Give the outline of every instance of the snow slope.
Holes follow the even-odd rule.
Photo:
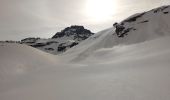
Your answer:
[[[130,30],[124,37],[120,37],[115,33],[115,29],[111,28],[100,32],[94,36],[90,37],[88,40],[81,43],[77,46],[71,49],[62,56],[54,56],[24,45],[12,44],[1,44],[0,49],[0,100],[169,100],[170,98],[170,61],[170,52],[169,19],[168,15],[158,15],[162,12],[161,8],[150,11],[137,20],[142,19],[151,13],[156,15],[146,18],[150,18],[146,25],[140,24],[138,27],[137,21],[123,24],[126,26],[124,30],[120,32],[122,34],[128,28],[133,26],[136,30]],[[18,65],[24,65],[24,67],[18,67]],[[33,69],[38,68],[38,71]],[[169,8],[165,9],[169,11]],[[153,17],[154,21],[151,21]]]
[[[86,59],[86,56],[87,57],[93,53],[93,51],[103,48],[110,48],[119,45],[127,45],[139,43],[157,38],[161,37],[168,36],[170,35],[170,6],[162,6],[164,7],[160,7],[147,12],[136,14],[130,17],[119,23],[119,25],[123,26],[124,28],[123,30],[118,33],[123,35],[121,36],[123,37],[119,37],[116,32],[116,28],[113,27],[100,32],[94,35],[81,43],[77,46],[72,48],[65,53],[64,56],[72,56],[70,57],[71,59],[69,60],[77,61],[75,62],[80,61]]]
[[[7,76],[13,76],[25,73],[29,73],[30,71],[34,71],[39,69],[43,67],[43,66],[47,67],[49,66],[56,65],[57,61],[58,62],[60,61],[55,57],[54,56],[43,52],[31,47],[24,45],[13,43],[0,43],[0,79],[6,79]]]
[[[169,87],[170,81],[169,77],[170,75],[170,44],[170,37],[164,37],[162,38],[156,39],[142,43],[126,46],[118,46],[113,48],[103,49],[97,51],[93,54],[88,59],[83,62],[74,64],[69,63],[65,64],[58,64],[58,67],[48,67],[33,71],[29,73],[23,74],[18,75],[7,81],[5,80],[0,80],[0,99],[3,100],[169,100],[170,96],[170,85]],[[3,49],[3,53],[1,50],[1,54],[6,53]],[[51,62],[50,64],[47,66],[51,66]],[[36,67],[40,67],[38,64]],[[2,64],[2,57],[1,62]],[[32,63],[36,64],[35,62]]]

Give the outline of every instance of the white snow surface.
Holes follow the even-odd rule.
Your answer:
[[[127,27],[132,26],[136,28],[137,30],[128,33],[128,35],[122,38],[118,38],[115,34],[113,28],[104,30],[84,41],[61,56],[51,55],[25,45],[18,44],[4,43],[0,43],[0,100],[169,100],[170,98],[170,44],[169,46],[170,40],[170,15],[167,14],[163,15],[157,13],[152,16],[153,12],[151,11],[144,15],[135,22],[131,23],[126,23]],[[148,18],[150,22],[137,25],[137,22],[144,19],[142,18]],[[169,10],[169,8],[165,10]]]
[[[9,76],[13,76],[18,75],[29,72],[30,71],[34,71],[44,67],[53,66],[51,65],[56,65],[57,61],[58,62],[60,61],[55,57],[54,56],[36,49],[29,46],[13,43],[0,43],[0,78],[3,79],[8,79],[5,77]],[[40,67],[41,66],[43,67]]]

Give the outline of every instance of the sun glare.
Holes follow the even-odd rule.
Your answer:
[[[116,12],[116,5],[117,5],[115,0],[87,0],[86,7],[86,12],[87,16],[96,21],[102,21],[107,20],[113,16]]]

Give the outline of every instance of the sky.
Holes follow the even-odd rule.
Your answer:
[[[107,28],[112,27],[113,22],[119,22],[124,19],[133,14],[138,13],[145,11],[164,5],[170,5],[170,0],[0,0],[0,40],[20,40],[27,37],[32,37],[51,38],[56,32],[60,31],[66,27],[68,27],[72,25],[82,25],[86,28],[91,30],[91,31],[96,33],[97,32]]]

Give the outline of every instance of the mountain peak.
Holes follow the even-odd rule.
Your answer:
[[[60,38],[65,36],[66,37],[72,36],[75,38],[73,39],[81,38],[82,40],[86,39],[90,36],[94,34],[95,33],[93,33],[89,30],[86,29],[82,26],[75,25],[68,27],[61,31],[62,32],[58,32],[51,38],[55,39],[53,38]]]

